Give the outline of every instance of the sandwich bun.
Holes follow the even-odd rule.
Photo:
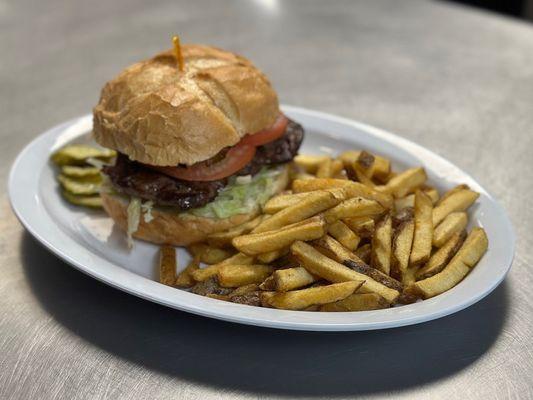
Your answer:
[[[148,223],[141,217],[137,231],[133,233],[133,237],[157,244],[164,244],[176,246],[186,246],[193,243],[205,241],[209,234],[230,229],[256,217],[261,211],[259,205],[254,211],[246,214],[240,214],[222,219],[199,217],[191,214],[177,213],[171,209],[153,208],[152,213],[153,219]],[[103,207],[107,213],[122,230],[126,231],[128,223],[127,218],[128,199],[122,196],[102,191],[101,195]],[[283,172],[277,178],[275,190],[275,195],[287,188],[289,177],[289,166],[285,165]]]
[[[155,166],[175,166],[179,164],[189,165],[209,159],[226,147],[235,145],[244,136],[272,126],[280,112],[277,96],[266,76],[248,60],[235,54],[212,47],[200,45],[183,45],[184,71],[179,71],[173,51],[169,50],[147,60],[139,62],[125,69],[103,88],[99,102],[93,111],[93,130],[95,140],[101,145],[127,155],[132,160]]]

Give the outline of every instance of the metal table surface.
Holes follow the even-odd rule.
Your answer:
[[[0,0],[0,180],[4,189],[9,166],[22,147],[44,129],[90,110],[97,100],[102,84],[127,65],[170,45],[169,36],[178,31],[186,42],[205,42],[246,54],[270,76],[283,102],[346,116],[396,132],[439,153],[472,174],[506,206],[519,237],[514,265],[506,281],[482,302],[454,315],[422,325],[381,331],[348,333],[289,332],[242,326],[190,315],[144,301],[106,286],[69,267],[40,246],[21,227],[10,210],[5,190],[0,194],[0,399],[175,399],[257,399],[292,397],[334,398],[373,397],[452,399],[533,398],[533,272],[533,213],[529,203],[533,192],[532,156],[533,146],[533,28],[525,23],[445,3],[418,1],[247,1],[147,2],[140,0],[111,2]]]

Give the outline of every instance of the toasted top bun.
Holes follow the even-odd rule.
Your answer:
[[[245,58],[216,48],[199,45],[183,45],[184,71],[180,73],[174,52],[169,50],[127,68],[104,86],[98,105],[93,110],[95,140],[103,146],[114,149],[141,163],[160,166],[190,165],[211,158],[225,147],[235,145],[244,135],[265,129],[274,123],[279,113],[278,98],[267,78]]]

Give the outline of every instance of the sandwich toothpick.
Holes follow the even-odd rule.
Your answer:
[[[175,35],[177,36],[173,36],[172,40],[173,42],[175,55],[178,65],[179,71],[182,72],[184,71],[184,62],[182,53],[181,48],[179,36]]]

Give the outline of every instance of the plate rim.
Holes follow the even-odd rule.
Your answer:
[[[8,178],[8,195],[12,210],[26,230],[45,247],[59,258],[84,273],[112,287],[165,306],[203,316],[236,323],[281,329],[316,331],[349,331],[383,329],[405,326],[434,320],[462,310],[479,301],[489,294],[504,280],[512,265],[515,253],[516,239],[514,228],[504,208],[496,198],[476,181],[472,176],[438,154],[416,143],[387,131],[355,120],[319,111],[286,105],[282,105],[282,109],[288,113],[304,115],[346,125],[364,131],[381,140],[385,140],[405,149],[416,150],[457,170],[479,187],[499,210],[507,232],[508,244],[505,270],[483,291],[472,295],[459,303],[431,313],[400,318],[392,322],[347,322],[341,323],[299,322],[291,321],[291,317],[301,316],[305,314],[320,315],[316,313],[300,311],[291,311],[254,308],[257,314],[261,314],[260,310],[278,313],[278,318],[264,318],[240,317],[238,311],[245,307],[249,312],[250,306],[229,303],[227,308],[238,312],[227,312],[222,315],[215,311],[211,311],[211,306],[216,309],[217,300],[189,294],[198,298],[198,305],[194,306],[187,304],[171,302],[168,297],[173,297],[169,291],[176,291],[176,289],[165,286],[127,270],[95,253],[95,256],[123,271],[117,275],[129,275],[125,282],[136,281],[153,288],[157,294],[121,283],[96,268],[85,265],[60,248],[50,240],[39,233],[37,228],[26,217],[15,200],[17,174],[28,153],[47,137],[54,135],[58,136],[68,127],[92,117],[90,114],[68,120],[45,131],[36,137],[22,149],[13,162]],[[80,244],[72,240],[73,244],[85,251],[91,252]],[[400,307],[412,309],[417,304]],[[368,312],[357,312],[361,316]],[[379,310],[374,312],[385,312],[388,310]],[[348,312],[334,314],[353,314]],[[425,303],[439,297],[424,301]],[[46,154],[47,160],[50,154]]]

